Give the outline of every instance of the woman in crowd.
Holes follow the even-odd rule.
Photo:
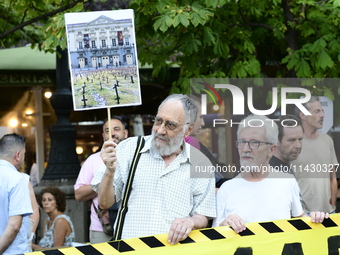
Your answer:
[[[33,250],[46,250],[49,248],[54,248],[68,247],[72,246],[72,241],[73,243],[75,234],[74,232],[74,228],[69,216],[65,215],[64,212],[66,208],[66,198],[65,193],[56,187],[52,186],[43,189],[38,196],[38,202],[45,212],[47,213],[48,217],[45,221],[44,228],[44,233],[43,238],[39,241],[39,245],[33,244],[32,246]]]

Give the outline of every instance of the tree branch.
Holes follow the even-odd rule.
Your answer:
[[[26,16],[28,9],[25,9],[24,14],[22,18],[21,23],[25,21],[24,20]]]
[[[274,28],[268,25],[264,24],[249,22],[246,18],[244,14],[241,9],[242,8],[238,8],[238,10],[243,20],[246,24],[247,25],[255,27],[259,27],[268,28],[266,29],[274,30]]]
[[[318,2],[317,2],[314,4],[320,5],[324,3],[326,3],[330,0],[323,0]]]
[[[295,23],[294,16],[292,12],[291,11],[291,7],[289,3],[289,0],[282,0],[282,2],[281,2],[284,14],[285,22],[287,29],[286,33],[285,34],[285,39],[287,43],[288,48],[292,49],[294,51],[298,50],[300,48],[299,45],[297,37],[298,39],[298,34],[296,30],[288,23],[290,22]],[[296,77],[296,73],[294,69],[290,69],[289,71],[288,69],[288,76],[291,77]]]
[[[314,24],[308,17],[309,6],[303,5],[303,8],[301,12],[303,11],[304,13],[305,18],[300,22],[298,23],[301,24],[307,21],[311,24],[314,30],[320,39],[321,37],[321,36],[317,28]],[[326,1],[321,1],[324,2],[328,2]]]
[[[5,15],[5,19],[4,30],[6,27],[8,22],[10,10],[12,5],[12,1],[10,1],[10,3],[8,7],[7,14],[8,14],[7,17]]]
[[[52,16],[56,14],[64,11],[69,9],[73,7],[77,4],[81,2],[84,2],[84,0],[79,0],[74,2],[59,8],[59,9],[54,10],[44,14],[32,19],[13,27],[10,29],[1,34],[0,35],[0,39],[2,39],[6,37],[8,35],[26,26],[36,22],[42,19]]]

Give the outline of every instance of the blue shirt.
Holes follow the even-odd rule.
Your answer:
[[[0,216],[0,237],[8,225],[9,217],[19,215],[23,216],[22,224],[20,229],[16,237],[8,248],[5,250],[4,255],[8,254],[12,254],[25,253],[29,252],[28,245],[28,237],[30,230],[29,219],[28,221],[29,215],[33,213],[30,200],[28,184],[27,182],[18,171],[12,164],[5,160],[0,160]]]

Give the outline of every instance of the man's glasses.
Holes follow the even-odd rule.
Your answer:
[[[240,149],[244,148],[245,144],[248,144],[249,148],[253,150],[255,150],[259,148],[261,144],[273,145],[271,144],[273,143],[259,141],[257,140],[252,140],[248,141],[242,140],[235,140],[236,146],[239,150]]]
[[[175,123],[170,121],[166,121],[164,122],[162,118],[158,117],[154,117],[154,120],[153,118],[154,125],[158,126],[162,125],[163,121],[164,123],[164,125],[166,129],[172,131],[176,129],[178,127],[186,124],[190,124],[189,123],[181,124],[175,124]]]

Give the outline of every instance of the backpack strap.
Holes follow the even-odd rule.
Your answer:
[[[141,155],[140,152],[143,147],[144,147],[145,141],[143,137],[144,136],[139,136],[137,142],[137,146],[131,165],[125,191],[123,197],[121,207],[118,213],[117,218],[117,223],[115,231],[114,240],[120,240],[121,238],[122,231],[126,213],[128,212],[128,208],[127,206],[129,197],[131,192],[133,179],[135,174],[136,169]]]

